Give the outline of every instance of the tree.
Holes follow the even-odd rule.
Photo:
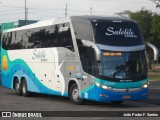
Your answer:
[[[140,9],[142,10],[136,12],[126,11],[118,13],[115,13],[122,17],[128,17],[138,22],[142,30],[142,31],[145,41],[150,42],[152,41],[150,41],[151,35],[150,31],[152,24],[151,26],[152,22],[151,24],[152,20],[152,17],[153,13],[151,11],[147,10],[144,8]]]
[[[156,46],[160,48],[160,15],[156,14],[154,14],[152,18],[151,25],[150,33],[152,36],[152,43],[156,45],[158,45]]]
[[[130,17],[130,14],[134,13],[128,10],[126,10],[124,11],[119,13],[115,13],[119,16],[124,17]]]
[[[160,28],[159,30],[160,26],[160,15],[154,13],[150,11],[145,9],[146,8],[142,8],[141,10],[136,12],[126,11],[118,13],[116,13],[120,16],[124,17],[128,17],[138,22],[141,28],[144,38],[146,42],[149,42],[157,46],[158,47],[160,47]],[[147,53],[148,53],[147,57],[148,59],[149,67],[151,70],[151,58],[152,54],[151,49],[147,49]]]
[[[160,0],[150,0],[155,3],[157,8],[160,8]]]
[[[122,17],[128,17],[138,22],[142,30],[143,35],[146,42],[150,42],[151,43],[159,46],[160,48],[160,15],[152,12],[149,10],[144,9],[146,8],[142,8],[141,10],[136,12],[126,11],[118,13],[115,13]]]
[[[140,24],[144,38],[147,42],[150,42],[150,38],[151,36],[150,31],[151,27],[152,15],[153,13],[151,11],[145,10],[144,8],[140,10],[141,11],[135,12],[130,14],[130,18],[136,21]]]

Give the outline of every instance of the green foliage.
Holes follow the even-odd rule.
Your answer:
[[[160,8],[160,0],[150,0],[155,3],[157,8]]]
[[[146,41],[150,41],[151,36],[150,33],[151,26],[152,16],[152,12],[144,9],[144,8],[140,10],[141,11],[131,13],[129,16],[131,19],[135,20],[140,24],[144,38]]]
[[[120,16],[124,17],[128,17],[138,22],[141,28],[145,41],[150,42],[160,47],[160,15],[154,13],[150,11],[145,9],[146,8],[142,8],[141,10],[136,12],[126,11],[118,13],[116,13]]]
[[[160,47],[160,16],[156,14],[154,14],[152,18],[151,26],[152,24],[150,32],[153,38],[153,42],[156,44],[159,44]]]
[[[124,11],[119,13],[115,13],[118,15],[122,17],[129,17],[129,16],[132,12],[128,10],[126,10]]]

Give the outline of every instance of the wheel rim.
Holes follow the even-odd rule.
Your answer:
[[[22,87],[22,92],[25,93],[26,93],[26,88],[24,83]]]
[[[16,82],[15,89],[16,89],[16,93],[19,93],[19,88],[20,86],[18,82]]]
[[[79,99],[79,92],[78,88],[75,88],[72,93],[72,97],[74,101],[78,101]]]

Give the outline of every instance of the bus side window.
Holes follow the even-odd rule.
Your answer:
[[[94,75],[96,76],[98,73],[96,65],[97,67],[96,63],[95,54],[95,52],[93,48],[82,46],[78,46],[79,51],[80,55],[81,63],[82,63],[82,67],[85,72],[89,74]]]
[[[3,34],[2,43],[2,47],[7,50],[10,50],[11,48],[12,36],[12,32],[7,32],[9,33],[5,33]]]
[[[58,37],[59,47],[64,47],[71,50],[72,51],[74,51],[73,43],[72,39],[71,32],[70,28],[69,23],[63,23],[65,24],[60,24],[59,27]]]
[[[3,33],[2,40],[2,48],[7,50],[7,33]]]
[[[90,23],[85,21],[74,21],[72,22],[74,30],[76,37],[76,39],[85,40],[93,41],[92,29]]]
[[[22,49],[39,48],[57,47],[64,47],[72,51],[74,51],[73,43],[71,33],[70,27],[69,23],[65,23],[63,24],[59,24],[50,26],[35,28],[27,30],[20,30],[15,32],[11,32],[5,33],[3,34],[2,43],[3,48],[9,50]]]

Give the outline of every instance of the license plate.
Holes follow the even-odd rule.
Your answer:
[[[130,99],[132,97],[129,95],[127,96],[123,96],[123,99]]]

